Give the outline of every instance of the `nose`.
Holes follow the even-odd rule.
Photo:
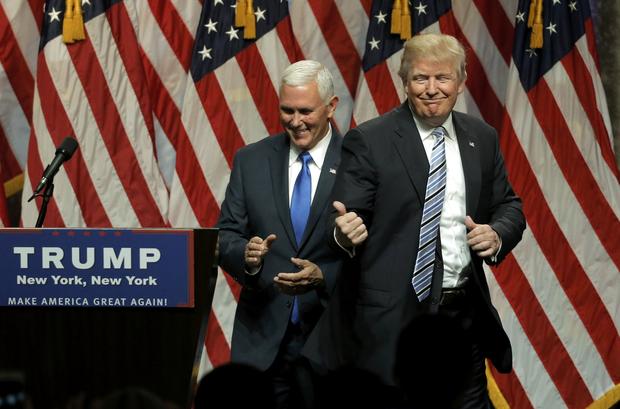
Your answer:
[[[298,112],[294,112],[291,116],[290,125],[295,128],[300,126],[302,122],[302,115]]]
[[[428,79],[427,86],[426,88],[427,94],[433,95],[437,93],[438,92],[437,87],[437,83],[435,78],[432,77]]]

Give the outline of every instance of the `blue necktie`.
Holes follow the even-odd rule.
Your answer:
[[[412,281],[413,287],[419,301],[426,299],[430,293],[433,272],[435,261],[435,252],[442,208],[445,194],[446,178],[446,165],[444,136],[446,131],[442,126],[434,129],[431,135],[436,139],[432,150],[421,226],[419,244]]]
[[[302,160],[302,167],[296,179],[293,191],[290,208],[291,219],[298,247],[301,243],[310,211],[311,203],[311,176],[308,164],[312,157],[306,150],[299,155],[298,160]],[[300,320],[299,311],[298,298],[294,297],[292,310],[290,319],[293,324],[298,324]]]

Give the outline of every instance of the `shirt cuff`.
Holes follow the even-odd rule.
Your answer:
[[[499,240],[499,245],[498,249],[495,253],[495,254],[490,257],[490,259],[491,263],[495,264],[497,263],[497,259],[502,247],[502,242],[501,237],[498,236]]]
[[[247,275],[253,276],[257,274],[261,271],[262,267],[262,263],[260,266],[256,267],[245,267],[244,270]]]
[[[346,247],[341,244],[338,240],[336,232],[336,227],[334,227],[333,236],[334,234],[334,239],[337,245],[348,254],[350,258],[353,258],[355,255],[355,247],[349,248]]]

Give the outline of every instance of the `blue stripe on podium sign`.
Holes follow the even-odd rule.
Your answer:
[[[194,307],[193,256],[193,232],[189,230],[128,230],[106,229],[45,229],[35,230],[13,229],[0,229],[0,306],[75,307]]]

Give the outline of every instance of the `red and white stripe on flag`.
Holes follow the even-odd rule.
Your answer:
[[[0,186],[0,227],[8,227],[10,224],[7,206],[4,186],[3,182]],[[0,177],[2,176],[2,172],[0,168]]]
[[[10,226],[6,210],[5,192],[4,185],[7,181],[15,180],[23,171],[26,163],[28,136],[29,138],[37,51],[40,37],[40,22],[42,14],[44,0],[33,0],[29,1],[0,1],[0,75],[0,226]]]
[[[46,226],[114,226],[118,227],[147,226],[167,226],[169,197],[164,175],[173,179],[176,135],[181,124],[179,119],[197,14],[201,6],[198,1],[113,1],[109,2],[83,1],[86,40],[67,45],[62,42],[60,34],[65,1],[46,1],[33,102],[32,116],[33,130],[30,141],[23,198],[29,197],[45,166],[53,158],[55,148],[65,136],[74,135],[79,142],[79,148],[74,157],[63,166],[55,178],[55,194],[48,210]],[[23,202],[22,221],[24,226],[34,225],[38,211],[32,203]]]

